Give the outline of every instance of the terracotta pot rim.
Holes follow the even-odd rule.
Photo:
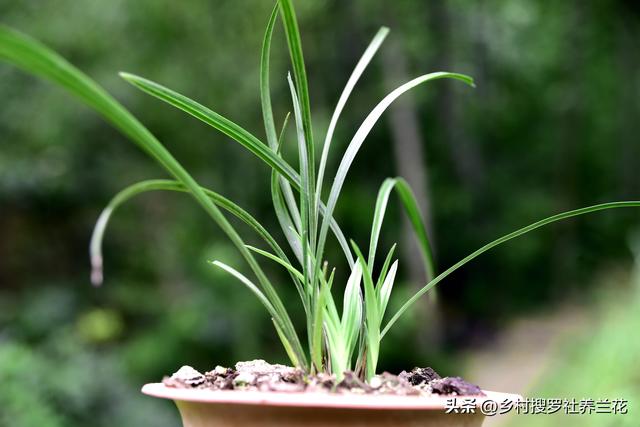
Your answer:
[[[514,394],[482,390],[487,396],[404,396],[382,395],[334,394],[318,392],[269,392],[247,391],[192,389],[181,389],[168,387],[161,383],[152,383],[142,386],[142,393],[150,396],[178,401],[218,404],[256,405],[273,406],[308,407],[342,408],[357,409],[412,410],[444,410],[447,406],[447,400],[454,397],[458,399],[474,398],[477,407],[487,400],[495,401],[500,406],[521,400],[521,396]]]

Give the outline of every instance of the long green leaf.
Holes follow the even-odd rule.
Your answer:
[[[250,245],[246,245],[247,248],[279,264],[285,268],[285,269],[293,274],[301,281],[303,280],[303,274],[299,271],[285,259],[273,254]]]
[[[261,51],[260,78],[260,89],[263,118],[268,144],[272,150],[279,154],[279,143],[283,138],[284,133],[289,116],[288,113],[285,119],[279,139],[276,132],[271,101],[269,77],[269,69],[271,42],[276,19],[277,19],[279,7],[278,2],[276,2],[266,28]],[[299,233],[300,232],[301,222],[299,213],[297,209],[290,184],[285,178],[278,178],[282,190],[282,194],[290,212],[291,218]]]
[[[261,52],[260,75],[260,89],[263,118],[268,144],[273,151],[277,151],[278,139],[276,131],[272,108],[270,91],[269,76],[270,49],[274,26],[278,13],[278,2],[276,2],[268,22],[263,41]]]
[[[317,289],[318,295],[315,302],[312,328],[311,351],[311,358],[317,372],[322,372],[323,363],[322,362],[322,341],[325,310],[326,300],[329,297],[330,291],[327,286]]]
[[[384,276],[384,281],[380,287],[378,294],[380,303],[380,317],[383,318],[386,310],[391,293],[395,280],[398,264],[397,259],[391,266],[390,270],[386,276]]]
[[[294,184],[298,181],[296,171],[270,148],[252,134],[237,124],[199,103],[181,94],[155,82],[129,73],[121,72],[119,76],[144,92],[157,98],[187,113],[220,131],[242,145]]]
[[[272,169],[271,176],[271,191],[273,207],[282,230],[291,248],[301,265],[303,265],[302,247],[301,243],[296,234],[296,230],[300,231],[301,225],[298,209],[289,184],[286,180],[281,177],[275,169]],[[276,147],[276,151],[279,155],[284,139],[284,135],[290,114],[287,114]],[[298,219],[294,229],[294,219],[291,217],[298,213]]]
[[[378,103],[365,119],[356,132],[348,146],[342,158],[332,185],[324,214],[324,218],[321,226],[316,253],[316,259],[321,259],[323,252],[329,226],[329,220],[332,216],[339,196],[347,174],[356,155],[369,133],[380,117],[393,101],[409,90],[423,83],[437,79],[448,78],[456,79],[473,86],[473,78],[461,74],[444,72],[437,72],[424,75],[414,79],[402,85],[394,90],[390,93]]]
[[[316,196],[318,200],[321,198],[323,180],[331,144],[333,136],[337,123],[347,101],[356,84],[368,65],[383,42],[389,32],[388,28],[382,26],[378,31],[369,45],[356,65],[343,90],[339,98],[329,123],[323,146],[318,173],[316,191]]]
[[[368,382],[375,375],[377,366],[381,338],[380,333],[381,318],[380,311],[380,304],[373,281],[371,272],[368,268],[364,257],[356,244],[352,241],[352,246],[363,271],[364,295],[364,311],[366,323],[365,325],[366,345],[366,358],[365,377]]]
[[[362,278],[362,270],[360,263],[356,263],[349,277],[345,288],[343,302],[343,310],[341,322],[342,330],[345,336],[344,339],[345,351],[347,359],[347,367],[349,367],[349,363],[358,338],[358,334],[362,327],[362,315],[363,309],[362,298],[362,292],[360,283]]]
[[[290,273],[302,302],[306,314],[310,311],[305,295],[302,283],[303,283],[304,277],[290,262],[286,256],[272,254],[268,252],[246,244],[247,249],[251,250],[281,265]]]
[[[296,366],[301,366],[301,360],[297,359],[297,355],[293,348],[292,344],[289,340],[288,336],[282,328],[281,322],[277,320],[279,316],[279,314],[270,301],[260,290],[254,283],[235,269],[219,261],[212,261],[212,265],[216,266],[232,275],[248,288],[258,299],[265,307],[271,316],[279,336],[288,354]]]
[[[303,360],[304,356],[299,340],[284,306],[274,289],[249,251],[244,247],[244,243],[238,234],[193,178],[156,138],[124,107],[95,82],[60,56],[37,41],[7,27],[0,26],[0,58],[28,72],[55,82],[86,103],[156,160],[172,175],[185,186],[198,202],[227,235],[246,260],[258,278],[266,294],[276,309],[285,334],[299,355],[298,359]]]
[[[381,339],[399,318],[404,313],[423,295],[432,288],[453,272],[465,264],[487,251],[501,244],[548,224],[565,219],[598,211],[609,209],[619,208],[640,207],[640,201],[619,201],[600,204],[560,213],[541,220],[503,236],[485,245],[456,263],[433,279],[406,301],[390,320],[382,331]]]
[[[330,351],[328,357],[331,367],[331,371],[336,377],[336,381],[341,381],[344,377],[344,372],[350,369],[349,362],[350,362],[345,338],[346,338],[345,330],[342,325],[335,303],[330,290],[333,282],[335,270],[333,270],[327,284],[323,279],[320,287],[325,294],[324,307],[324,329]]]
[[[391,263],[392,258],[395,251],[396,245],[397,244],[393,244],[388,253],[383,264],[383,266],[379,275],[378,281],[376,289],[379,289],[382,283],[382,281],[387,274],[388,269]]]
[[[303,265],[302,244],[300,240],[297,236],[296,229],[290,215],[289,215],[282,191],[279,185],[279,179],[280,177],[275,170],[272,170],[271,183],[271,189],[272,201],[277,218],[291,249],[301,265]]]
[[[219,130],[241,144],[289,181],[296,189],[300,189],[301,181],[295,170],[271,149],[254,136],[236,124],[195,101],[155,82],[127,73],[120,73],[123,78],[145,92],[182,110]],[[350,264],[353,265],[353,258],[348,248],[348,243],[336,221],[330,217],[330,226]],[[319,211],[324,215],[327,210],[324,205],[319,205]]]
[[[282,20],[289,48],[290,57],[292,63],[297,95],[299,99],[301,117],[304,136],[304,141],[308,167],[306,171],[309,186],[307,195],[312,201],[316,201],[315,192],[315,185],[316,181],[315,172],[315,149],[312,125],[308,85],[300,34],[292,0],[279,0]],[[319,205],[313,202],[308,209],[309,234],[310,248],[315,251],[317,236],[317,228]],[[300,170],[301,176],[304,171]]]
[[[153,191],[171,191],[188,193],[189,191],[178,181],[162,179],[140,181],[127,187],[115,195],[101,213],[94,227],[90,243],[90,252],[92,268],[92,281],[96,286],[102,282],[102,241],[108,224],[116,209],[124,203],[137,195]],[[219,207],[229,212],[249,226],[274,250],[278,256],[289,262],[284,252],[277,242],[271,235],[253,216],[236,204],[223,196],[209,189],[202,188],[206,195]]]
[[[304,366],[306,362],[298,360],[298,355],[289,341],[286,335],[277,321],[272,317],[271,319],[278,336],[280,339],[290,360],[292,360],[295,366]]]
[[[325,322],[324,327],[329,349],[329,358],[331,366],[331,371],[336,377],[337,381],[341,381],[344,376],[344,372],[348,370],[347,362],[347,358],[343,351],[344,347],[343,337],[340,324],[339,319],[335,316],[327,309],[324,316]]]
[[[326,283],[322,280],[321,286],[326,286],[329,292],[328,293],[329,296],[326,300],[326,304],[327,310],[332,318],[336,321],[336,325],[340,325],[340,317],[338,313],[336,305],[331,293],[332,286],[335,274],[335,269],[334,267],[328,281]]]
[[[310,103],[308,85],[300,35],[294,8],[291,0],[279,0],[281,14],[289,49],[296,86],[296,90],[299,96],[305,139],[309,156],[309,164],[315,166],[315,153],[313,141],[313,136],[311,120]],[[311,168],[310,182],[316,182]]]
[[[278,14],[279,5],[277,1],[271,15],[266,29],[261,52],[260,83],[261,102],[266,135],[270,147],[279,154],[281,143],[289,116],[287,113],[279,139],[277,136],[273,115],[270,92],[269,73],[270,51],[272,37],[276,18]],[[279,178],[280,186],[282,190],[282,194],[287,205],[296,228],[300,233],[301,221],[299,211],[298,211],[290,184],[285,178]]]
[[[276,170],[272,168],[271,179],[271,190],[274,209],[279,222],[287,240],[303,268],[301,283],[299,287],[299,293],[305,309],[307,335],[311,362],[310,370],[318,363],[317,355],[314,349],[314,329],[313,322],[316,317],[311,297],[306,287],[307,280],[305,266],[307,265],[308,251],[305,251],[300,235],[303,231],[303,223],[289,181],[280,176]],[[283,144],[286,127],[288,122],[289,114],[287,114],[276,147],[276,153],[279,154]],[[303,184],[300,188],[304,188]]]
[[[301,233],[302,223],[300,214],[291,185],[285,178],[278,176],[278,180],[282,195],[288,211],[298,234]],[[277,147],[277,153],[280,154],[282,145],[284,141],[284,137],[287,123],[291,113],[288,113],[285,119],[279,139]]]
[[[395,189],[401,201],[405,211],[410,220],[417,241],[421,252],[426,273],[427,281],[431,280],[434,276],[435,272],[435,264],[433,258],[433,254],[426,228],[415,197],[408,183],[402,178],[398,177],[396,178],[387,178],[381,186],[377,196],[372,227],[368,260],[369,269],[373,271],[376,250],[385,213],[391,191]]]
[[[309,283],[309,270],[310,266],[309,259],[309,240],[310,236],[309,231],[313,226],[311,221],[310,200],[311,196],[310,191],[312,184],[309,180],[308,168],[314,166],[309,164],[309,157],[306,144],[300,106],[295,88],[290,76],[287,76],[292,99],[297,134],[301,183],[300,188],[300,205],[301,229],[303,268],[302,268],[305,279],[304,285],[307,287],[307,293],[312,296],[312,284]]]
[[[278,316],[277,312],[273,306],[270,301],[262,292],[259,287],[246,277],[235,269],[219,261],[215,260],[210,262],[214,266],[218,267],[227,272],[236,278],[248,288],[258,299],[265,307],[269,313],[276,317]]]
[[[292,80],[289,74],[287,78],[289,84],[294,110],[294,116],[296,124],[301,182],[300,191],[300,199],[301,233],[303,240],[303,253],[305,277],[309,274],[309,265],[307,261],[309,248],[313,251],[315,244],[317,213],[315,207],[314,184],[311,171],[315,166],[311,163],[311,157],[306,143],[299,100]]]

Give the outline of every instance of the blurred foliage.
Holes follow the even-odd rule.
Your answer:
[[[634,339],[640,326],[640,263],[637,263],[631,286],[622,287],[618,286],[608,286],[594,294],[590,326],[581,329],[579,333],[564,337],[560,346],[555,350],[552,361],[528,396],[545,398],[609,400],[625,399],[628,403],[626,414],[565,415],[562,410],[552,416],[546,415],[517,416],[513,418],[513,425],[520,427],[534,426],[538,427],[562,425],[587,427],[591,426],[608,427],[636,426],[640,418],[637,412],[637,402],[640,402],[640,374],[638,370],[638,356],[640,352],[640,340]]]
[[[11,316],[11,328],[4,328],[0,337],[0,377],[2,384],[0,391],[0,425],[56,427],[93,425],[98,426],[125,425],[146,425],[151,419],[156,426],[174,426],[178,424],[177,416],[168,403],[139,398],[139,384],[129,378],[125,358],[116,344],[102,344],[105,339],[104,332],[110,328],[113,333],[114,314],[97,310],[80,317],[77,324],[73,321],[77,300],[62,289],[44,288],[25,298],[11,301],[19,306],[19,310],[11,310],[3,297],[2,322],[7,321],[6,315]]]
[[[184,195],[148,194],[118,211],[108,231],[105,244],[106,283],[102,289],[90,288],[87,249],[91,228],[100,211],[115,192],[138,179],[164,177],[157,167],[99,118],[60,91],[3,65],[0,69],[0,320],[0,404],[16,426],[132,425],[139,424],[176,425],[170,406],[136,395],[137,387],[187,363],[201,369],[256,357],[285,362],[263,309],[244,289],[206,264],[214,257],[238,267],[242,262],[195,204]],[[326,0],[297,3],[311,87],[312,110],[320,136],[350,70],[379,25],[393,29],[385,49],[394,49],[406,60],[408,77],[442,68],[475,76],[477,90],[460,90],[441,81],[412,94],[424,143],[424,166],[428,176],[438,264],[442,269],[501,234],[555,212],[614,199],[638,199],[640,190],[636,164],[640,154],[635,126],[640,112],[640,7],[628,0],[580,2],[469,0],[432,1]],[[136,91],[117,77],[117,70],[131,71],[171,86],[262,135],[258,87],[259,49],[271,2],[257,1],[84,0],[0,1],[2,22],[39,38],[97,80],[126,105],[168,146],[202,183],[237,201],[266,225],[275,224],[268,195],[268,170],[240,147],[196,121]],[[444,340],[442,346],[407,352],[406,342],[420,341],[422,325],[408,315],[383,344],[381,368],[393,370],[428,364],[455,374],[454,349],[486,338],[508,317],[547,304],[558,296],[584,292],[594,273],[609,263],[625,263],[629,256],[623,238],[640,217],[636,211],[615,211],[577,219],[528,235],[465,267],[440,286]],[[375,194],[384,177],[400,173],[392,160],[391,124],[384,121],[375,128],[355,163],[335,214],[349,235],[360,242],[369,232]],[[385,93],[388,72],[378,57],[359,84],[336,133],[333,166],[359,122]],[[278,28],[274,40],[272,86],[276,117],[281,121],[289,106],[284,77],[288,68],[283,33]],[[401,238],[400,212],[392,208],[381,242],[387,247]],[[396,304],[412,289],[401,258]],[[283,272],[265,264],[273,275]]]

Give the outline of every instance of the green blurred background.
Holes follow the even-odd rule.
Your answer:
[[[405,175],[417,192],[435,243],[440,271],[491,239],[553,213],[605,201],[640,198],[638,123],[640,116],[640,5],[630,0],[545,2],[528,0],[377,1],[296,1],[309,75],[315,130],[322,138],[334,104],[355,63],[379,26],[391,26],[391,34],[356,89],[337,130],[330,171],[361,120],[384,94],[400,83],[425,72],[447,70],[475,76],[477,90],[442,81],[421,87],[395,104],[374,129],[351,170],[336,213],[348,236],[365,245],[377,189],[386,176]],[[114,193],[139,179],[165,177],[163,171],[93,113],[57,88],[1,63],[0,67],[0,425],[23,427],[142,425],[177,426],[177,416],[170,404],[139,396],[137,388],[187,363],[201,370],[254,358],[287,362],[264,310],[246,290],[205,262],[215,257],[238,267],[242,262],[220,232],[186,195],[148,194],[118,210],[105,239],[105,285],[97,290],[89,285],[88,242],[95,219]],[[639,211],[617,210],[580,218],[542,229],[483,256],[440,284],[437,310],[422,303],[384,340],[381,368],[393,371],[429,364],[446,375],[465,374],[486,388],[553,397],[628,398],[640,397],[637,301],[630,242],[640,219]],[[116,75],[121,69],[151,78],[196,99],[262,136],[258,81],[259,49],[271,1],[72,0],[24,1],[0,0],[0,21],[39,38],[88,73],[133,111],[201,182],[237,202],[274,230],[278,225],[271,211],[267,168],[243,149],[199,122],[135,90]],[[401,243],[400,279],[393,300],[397,304],[424,281],[401,212],[393,205],[383,232],[384,247]],[[284,36],[277,28],[272,55],[272,90],[278,122],[290,108],[285,79],[288,66]],[[601,419],[594,425],[617,425],[639,419],[632,414]],[[558,425],[552,419],[534,418],[534,425]],[[534,363],[540,368],[527,376],[520,369]],[[268,265],[269,273],[288,282],[280,270]],[[293,287],[282,290],[296,303]]]

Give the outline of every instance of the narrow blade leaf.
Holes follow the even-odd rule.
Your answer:
[[[384,181],[380,189],[377,197],[371,234],[368,261],[369,269],[373,271],[374,260],[380,233],[389,198],[391,191],[395,189],[402,203],[402,205],[411,223],[423,260],[423,264],[425,268],[427,280],[431,280],[434,276],[435,272],[435,264],[433,258],[433,252],[424,222],[418,205],[415,197],[408,183],[402,178],[389,178]]]
[[[323,180],[331,144],[333,136],[337,123],[347,101],[359,79],[383,42],[389,32],[388,28],[382,26],[378,31],[360,59],[356,65],[343,90],[339,98],[329,123],[323,146],[318,173],[316,192],[316,197],[320,199],[322,191]]]
[[[432,288],[457,269],[479,256],[493,248],[514,238],[518,237],[531,231],[554,222],[577,216],[608,209],[621,208],[640,207],[640,201],[619,201],[600,204],[569,211],[551,216],[524,227],[501,237],[485,245],[456,263],[433,279],[406,301],[390,320],[382,331],[382,337],[386,334],[391,327],[400,317],[404,313],[423,295]]]
[[[147,93],[187,113],[220,131],[242,145],[291,182],[296,184],[298,180],[295,170],[282,159],[275,152],[256,137],[240,126],[201,104],[183,95],[153,81],[128,73],[121,72],[120,76],[129,83]]]
[[[215,204],[211,201],[195,180],[170,153],[132,114],[95,82],[60,56],[37,41],[16,31],[0,25],[0,60],[4,60],[28,72],[55,82],[86,103],[162,165],[168,172],[184,185],[208,214],[222,229],[245,259],[257,277],[266,295],[275,307],[287,338],[298,354],[298,360],[304,360],[304,354],[298,338],[285,308],[271,284],[249,251],[244,247],[244,243],[238,234]]]
[[[307,78],[300,34],[292,0],[279,0],[282,19],[289,48],[297,92],[299,96],[305,138],[309,155],[309,163],[315,167],[313,136],[311,121],[310,102]],[[315,176],[311,175],[311,182],[315,182]]]
[[[395,261],[392,265],[389,271],[384,280],[379,292],[380,310],[380,317],[383,318],[388,304],[395,279],[396,274],[398,265],[398,261]]]
[[[272,108],[270,91],[269,76],[270,49],[274,26],[278,13],[278,2],[276,2],[267,25],[263,41],[261,53],[260,74],[260,85],[261,101],[264,125],[268,143],[272,150],[276,151],[278,142]]]
[[[383,98],[369,114],[360,126],[349,144],[345,153],[342,158],[331,188],[318,240],[316,255],[316,259],[321,259],[329,226],[329,220],[332,216],[339,196],[347,174],[356,155],[369,133],[380,117],[392,102],[404,93],[413,88],[419,85],[429,81],[446,78],[456,79],[473,86],[473,79],[467,76],[461,74],[444,72],[437,72],[424,75],[414,79],[400,86]]]

